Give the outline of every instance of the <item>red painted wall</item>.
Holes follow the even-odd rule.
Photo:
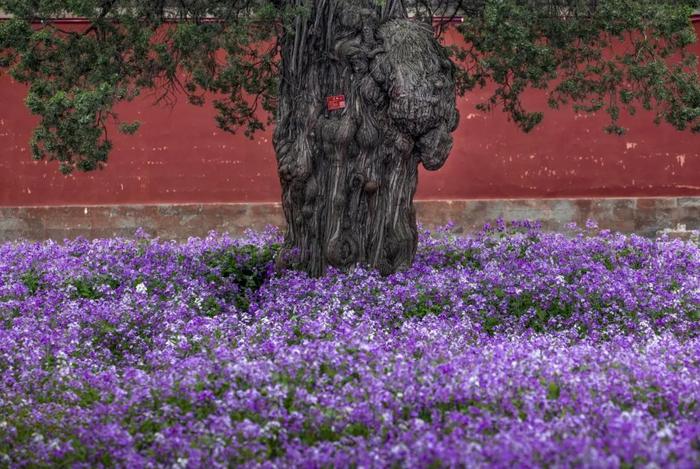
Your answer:
[[[173,107],[155,107],[147,96],[119,107],[118,111],[123,120],[141,120],[142,127],[135,136],[113,135],[114,147],[106,170],[86,174],[60,175],[56,163],[32,161],[27,144],[35,121],[23,105],[26,89],[3,74],[0,78],[0,206],[247,202],[279,201],[280,193],[270,132],[256,134],[253,140],[224,133],[216,128],[211,107],[196,108],[182,100]],[[602,129],[607,123],[606,116],[575,115],[570,109],[546,112],[544,123],[529,134],[524,134],[500,112],[481,113],[473,108],[487,93],[477,91],[459,100],[461,120],[452,153],[443,169],[434,173],[422,172],[417,197],[423,199],[441,199],[672,196],[700,196],[700,136],[652,124],[652,115],[641,113],[623,124],[631,130],[623,137],[606,135]],[[547,110],[545,96],[533,91],[527,98],[537,109]]]

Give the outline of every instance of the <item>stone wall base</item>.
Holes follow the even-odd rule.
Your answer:
[[[213,230],[239,236],[248,228],[261,229],[268,225],[284,226],[284,219],[280,203],[246,204],[123,205],[119,206],[74,206],[0,207],[0,242],[19,240],[71,239],[80,236],[88,238],[131,237],[139,227],[152,235],[167,239],[185,239],[192,236],[201,237]],[[665,198],[555,199],[477,200],[416,201],[418,221],[429,228],[454,222],[457,231],[472,232],[481,229],[485,223],[502,218],[507,221],[520,220],[540,220],[545,230],[560,230],[573,221],[582,226],[589,219],[595,220],[600,228],[655,237],[665,230],[671,234],[680,232],[680,237],[692,238],[692,230],[700,230],[700,197],[670,197]]]

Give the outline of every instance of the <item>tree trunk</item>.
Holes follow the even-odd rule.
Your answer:
[[[458,117],[455,105],[453,66],[443,48],[437,43],[430,26],[406,19],[406,9],[400,0],[298,0],[296,4],[307,4],[307,14],[296,17],[294,25],[282,38],[282,71],[278,112],[274,141],[283,193],[282,203],[288,226],[280,262],[284,266],[295,266],[314,276],[323,274],[327,266],[346,268],[357,263],[376,267],[385,275],[411,265],[417,248],[417,232],[413,199],[417,183],[417,168],[420,162],[430,171],[442,167],[452,146],[451,132],[456,128]]]

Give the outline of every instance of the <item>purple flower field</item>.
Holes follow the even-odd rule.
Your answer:
[[[416,263],[410,270],[386,277],[360,268],[315,279],[296,272],[273,274],[273,258],[281,240],[276,232],[252,234],[238,241],[218,234],[180,244],[146,238],[0,244],[0,467],[458,467],[700,467],[700,249],[693,243],[576,229],[568,234],[545,233],[527,223],[492,228],[471,236],[455,236],[447,229],[422,236]]]

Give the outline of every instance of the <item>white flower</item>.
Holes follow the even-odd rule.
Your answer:
[[[402,443],[399,444],[394,446],[393,446],[391,450],[391,453],[396,456],[400,455],[406,452],[408,449],[406,445]]]
[[[264,426],[263,431],[268,436],[275,433],[278,433],[281,428],[281,426],[280,422],[274,420],[269,422]]]
[[[139,283],[135,288],[135,291],[138,293],[143,294],[147,293],[147,289],[146,285],[142,282],[143,283]]]
[[[663,439],[664,438],[669,438],[669,439],[673,437],[673,429],[668,426],[664,426],[663,428],[656,433],[657,438]]]
[[[58,368],[57,373],[58,377],[63,378],[71,375],[71,371],[72,371],[70,366],[60,366],[62,367]]]

